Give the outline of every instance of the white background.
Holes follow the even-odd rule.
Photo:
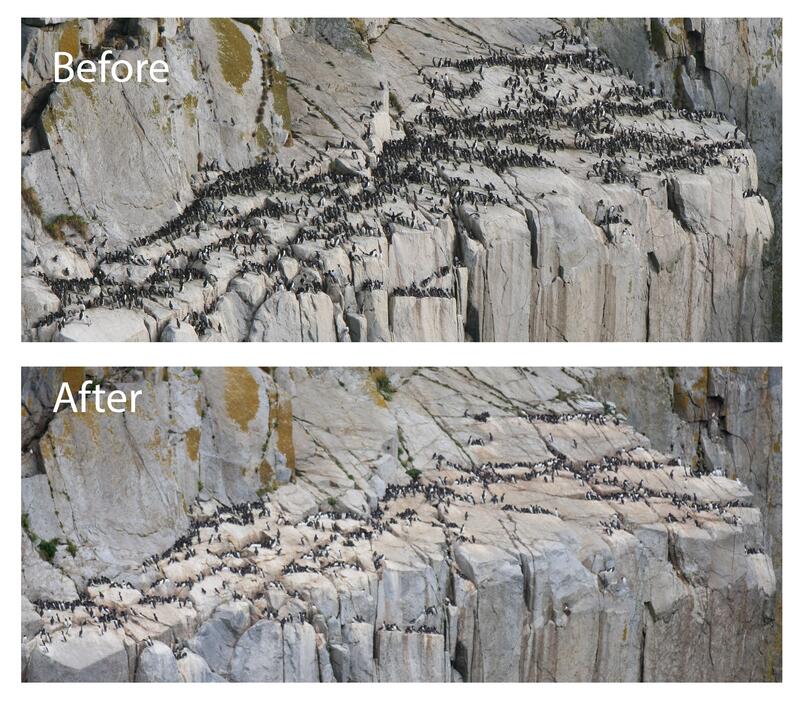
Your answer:
[[[148,366],[181,365],[336,366],[340,365],[517,366],[783,366],[784,404],[784,495],[794,495],[796,480],[795,401],[798,393],[796,368],[800,354],[794,314],[798,300],[796,227],[796,170],[798,114],[797,89],[799,77],[795,48],[796,4],[773,2],[594,2],[563,0],[556,3],[411,0],[252,2],[150,2],[120,4],[58,1],[5,4],[2,25],[2,94],[7,97],[0,105],[2,124],[2,217],[0,224],[0,281],[5,318],[1,350],[3,365],[1,482],[0,487],[4,572],[0,582],[2,618],[0,681],[3,690],[33,699],[83,699],[185,696],[211,700],[232,692],[210,684],[179,687],[119,685],[21,685],[19,669],[20,584],[19,405],[20,371],[21,366]],[[617,16],[713,17],[784,16],[784,111],[787,116],[783,145],[786,164],[783,190],[784,342],[767,344],[566,343],[384,344],[123,344],[24,344],[20,342],[20,274],[19,71],[21,15],[59,17],[134,16],[438,16],[442,17]],[[573,685],[473,685],[442,687],[397,684],[304,686],[283,684],[273,689],[233,687],[235,696],[323,697],[328,700],[404,699],[407,695],[476,700],[499,694],[509,698],[577,699],[583,695],[621,699],[673,699],[677,695],[725,696],[726,700],[797,696],[797,600],[796,517],[789,499],[784,514],[783,605],[783,684],[699,686],[609,684],[584,687]]]

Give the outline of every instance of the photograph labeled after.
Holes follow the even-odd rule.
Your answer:
[[[23,368],[21,379],[21,479],[22,681],[196,682],[770,681],[782,678],[782,373],[780,368],[250,368],[237,367],[83,368]]]
[[[186,18],[96,19],[26,18],[21,20],[22,341],[45,341],[475,341],[777,341],[781,339],[782,121],[782,21],[778,19],[642,19]]]

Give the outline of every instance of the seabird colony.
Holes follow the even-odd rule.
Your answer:
[[[89,580],[79,597],[73,601],[39,600],[32,603],[44,624],[34,637],[43,654],[48,653],[55,640],[63,645],[88,633],[102,637],[112,630],[122,630],[145,647],[152,644],[152,627],[169,626],[179,620],[179,609],[246,599],[258,610],[260,618],[273,619],[285,624],[310,622],[316,613],[312,593],[303,591],[292,576],[307,573],[330,577],[349,569],[380,576],[394,537],[419,525],[438,532],[446,561],[454,562],[453,548],[460,543],[488,543],[479,518],[488,514],[502,521],[521,518],[563,519],[557,508],[529,501],[536,483],[544,500],[557,482],[577,486],[566,499],[604,502],[610,505],[642,503],[659,514],[664,521],[702,528],[706,521],[722,521],[735,526],[741,524],[736,510],[753,506],[745,499],[715,500],[697,496],[690,479],[710,474],[706,469],[685,467],[679,459],[656,460],[638,445],[590,460],[572,460],[555,446],[548,428],[556,424],[589,425],[619,424],[618,416],[603,412],[576,411],[560,414],[520,408],[512,421],[524,420],[544,440],[551,457],[539,461],[478,462],[467,452],[467,461],[455,461],[436,451],[426,458],[424,469],[403,484],[390,484],[370,514],[330,509],[301,518],[289,516],[268,494],[257,500],[228,506],[213,500],[192,504],[189,529],[168,548],[145,559],[137,572],[118,582],[100,576]],[[446,613],[433,605],[413,621],[383,621],[378,628],[409,633],[445,633]],[[624,513],[617,510],[610,516],[586,525],[608,538],[625,528]],[[464,411],[477,434],[491,417],[489,410]],[[186,654],[186,641],[174,640],[173,651],[178,658]],[[747,556],[764,553],[758,543],[744,547]],[[483,431],[480,446],[493,441],[492,433]]]
[[[498,204],[519,207],[510,189],[499,190],[493,180],[520,169],[557,169],[574,179],[631,184],[645,197],[652,188],[653,178],[642,188],[642,173],[659,179],[674,171],[704,172],[708,167],[721,166],[738,171],[744,162],[745,135],[719,113],[679,109],[618,70],[581,37],[561,29],[537,47],[528,46],[509,51],[482,45],[475,55],[459,58],[431,57],[430,64],[419,69],[420,89],[397,120],[393,138],[379,144],[373,137],[372,118],[383,106],[386,85],[376,86],[376,98],[360,116],[367,151],[344,137],[304,162],[281,163],[275,155],[242,170],[223,170],[216,161],[203,164],[196,179],[194,197],[180,214],[150,234],[132,240],[126,247],[110,250],[99,235],[76,245],[92,264],[89,277],[78,277],[66,266],[55,275],[45,276],[37,256],[33,268],[62,303],[60,309],[40,319],[35,326],[60,328],[73,321],[91,324],[92,308],[146,308],[149,301],[168,309],[178,323],[190,323],[202,339],[224,330],[215,310],[231,279],[252,274],[265,277],[268,292],[325,292],[341,303],[343,289],[354,284],[356,263],[383,257],[386,247],[369,245],[370,238],[390,243],[399,227],[429,232],[443,218],[450,218],[460,233],[466,219]],[[457,252],[452,263],[409,285],[387,291],[390,296],[451,297],[458,294],[452,269],[460,265]],[[618,236],[636,236],[621,205],[599,199],[593,218],[612,246]],[[326,252],[339,248],[347,254],[351,270],[328,266]],[[361,276],[357,292],[384,289],[384,280]],[[283,259],[295,259],[299,272],[289,277]],[[555,192],[525,193],[528,198],[546,198]],[[746,190],[741,197],[762,197],[756,190]],[[200,294],[187,295],[186,287],[201,287]]]

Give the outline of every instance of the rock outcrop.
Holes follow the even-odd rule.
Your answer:
[[[649,382],[632,371],[628,385],[608,371],[541,369],[204,369],[68,369],[71,384],[91,377],[105,386],[144,390],[137,413],[46,416],[44,411],[63,375],[56,368],[23,375],[23,621],[23,677],[28,680],[350,681],[769,680],[780,672],[779,593],[771,551],[777,537],[766,501],[741,481],[757,475],[780,480],[780,452],[772,443],[780,426],[779,376],[721,370],[682,371],[679,378],[706,377],[682,411],[724,398],[718,437],[706,416],[699,441],[664,446],[664,436],[684,436],[689,428],[660,429]],[[771,376],[766,389],[774,425],[744,409],[743,382]],[[753,451],[748,474],[741,466],[743,454],[728,441],[735,431]],[[617,395],[633,421],[654,430],[654,440],[636,430],[609,398]]]
[[[748,18],[640,19],[620,18],[598,19],[574,20],[619,67],[632,72],[637,81],[643,84],[654,83],[659,91],[678,105],[689,109],[718,110],[734,118],[746,132],[759,164],[759,187],[771,203],[776,231],[767,253],[767,264],[775,281],[772,304],[773,339],[781,336],[782,163],[782,20],[778,18]]]
[[[761,510],[766,534],[765,550],[772,559],[776,575],[779,613],[781,609],[782,577],[782,370],[777,368],[712,368],[704,369],[682,368],[604,368],[588,370],[585,386],[589,391],[612,401],[634,426],[649,437],[654,447],[669,452],[676,451],[694,466],[699,466],[704,470],[724,470],[725,474],[744,483],[753,494],[753,503]],[[780,636],[779,632],[774,657],[777,676],[780,668]]]
[[[672,23],[528,20],[195,20],[93,21],[23,24],[23,337],[30,340],[302,341],[755,341],[769,339],[780,315],[772,290],[780,263],[769,199],[780,204],[780,123],[760,118],[780,101],[780,37],[769,33],[775,21],[691,21]],[[163,58],[171,65],[170,84],[52,84],[52,51],[65,45],[90,56],[101,46],[113,45],[121,58]],[[668,64],[681,78],[667,81]]]

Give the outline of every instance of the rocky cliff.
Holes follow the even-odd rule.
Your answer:
[[[614,403],[635,427],[649,437],[654,447],[665,452],[676,452],[692,464],[710,470],[719,465],[725,466],[728,476],[743,481],[753,493],[754,501],[764,516],[768,534],[768,546],[776,567],[780,571],[782,547],[782,369],[744,368],[704,369],[682,368],[604,368],[588,371],[586,385],[589,391]]]
[[[764,371],[688,371],[654,376],[694,390],[685,396],[675,389],[677,420],[669,427],[647,419],[659,416],[644,375],[569,369],[187,369],[27,369],[23,374],[22,676],[26,680],[318,680],[325,681],[770,680],[780,669],[780,635],[776,620],[779,593],[773,565],[774,518],[760,493],[743,482],[762,475],[773,487],[780,479],[779,378]],[[51,412],[59,383],[80,384],[86,377],[107,388],[144,390],[135,414]],[[762,384],[771,401],[750,412],[753,401],[735,393],[748,379]],[[688,413],[721,397],[720,412],[703,414],[699,439],[690,433]],[[746,471],[733,435],[741,435],[751,457]],[[628,419],[609,397],[623,398]]]
[[[591,18],[575,21],[621,68],[632,72],[637,81],[643,84],[655,84],[660,92],[676,104],[689,109],[719,110],[734,118],[745,132],[758,158],[760,187],[771,203],[777,231],[764,260],[774,277],[772,312],[773,339],[781,336],[782,155],[782,20],[778,18],[631,19],[625,18],[597,19]]]
[[[413,341],[760,340],[769,339],[781,312],[773,300],[780,255],[769,199],[780,205],[780,132],[779,109],[781,64],[779,21],[595,22],[536,20],[217,20],[109,20],[23,23],[23,337],[35,340]],[[164,58],[171,67],[169,84],[52,84],[52,54],[58,47],[92,57],[107,45],[121,58]]]
[[[753,494],[753,502],[762,513],[766,531],[766,551],[772,558],[777,580],[778,613],[781,609],[782,574],[782,369],[745,368],[705,369],[677,368],[604,368],[588,371],[585,385],[590,391],[613,402],[631,423],[650,438],[654,447],[669,452],[676,451],[694,466],[712,470],[717,466],[724,466],[727,475],[746,484]],[[781,665],[776,656],[776,672]]]

